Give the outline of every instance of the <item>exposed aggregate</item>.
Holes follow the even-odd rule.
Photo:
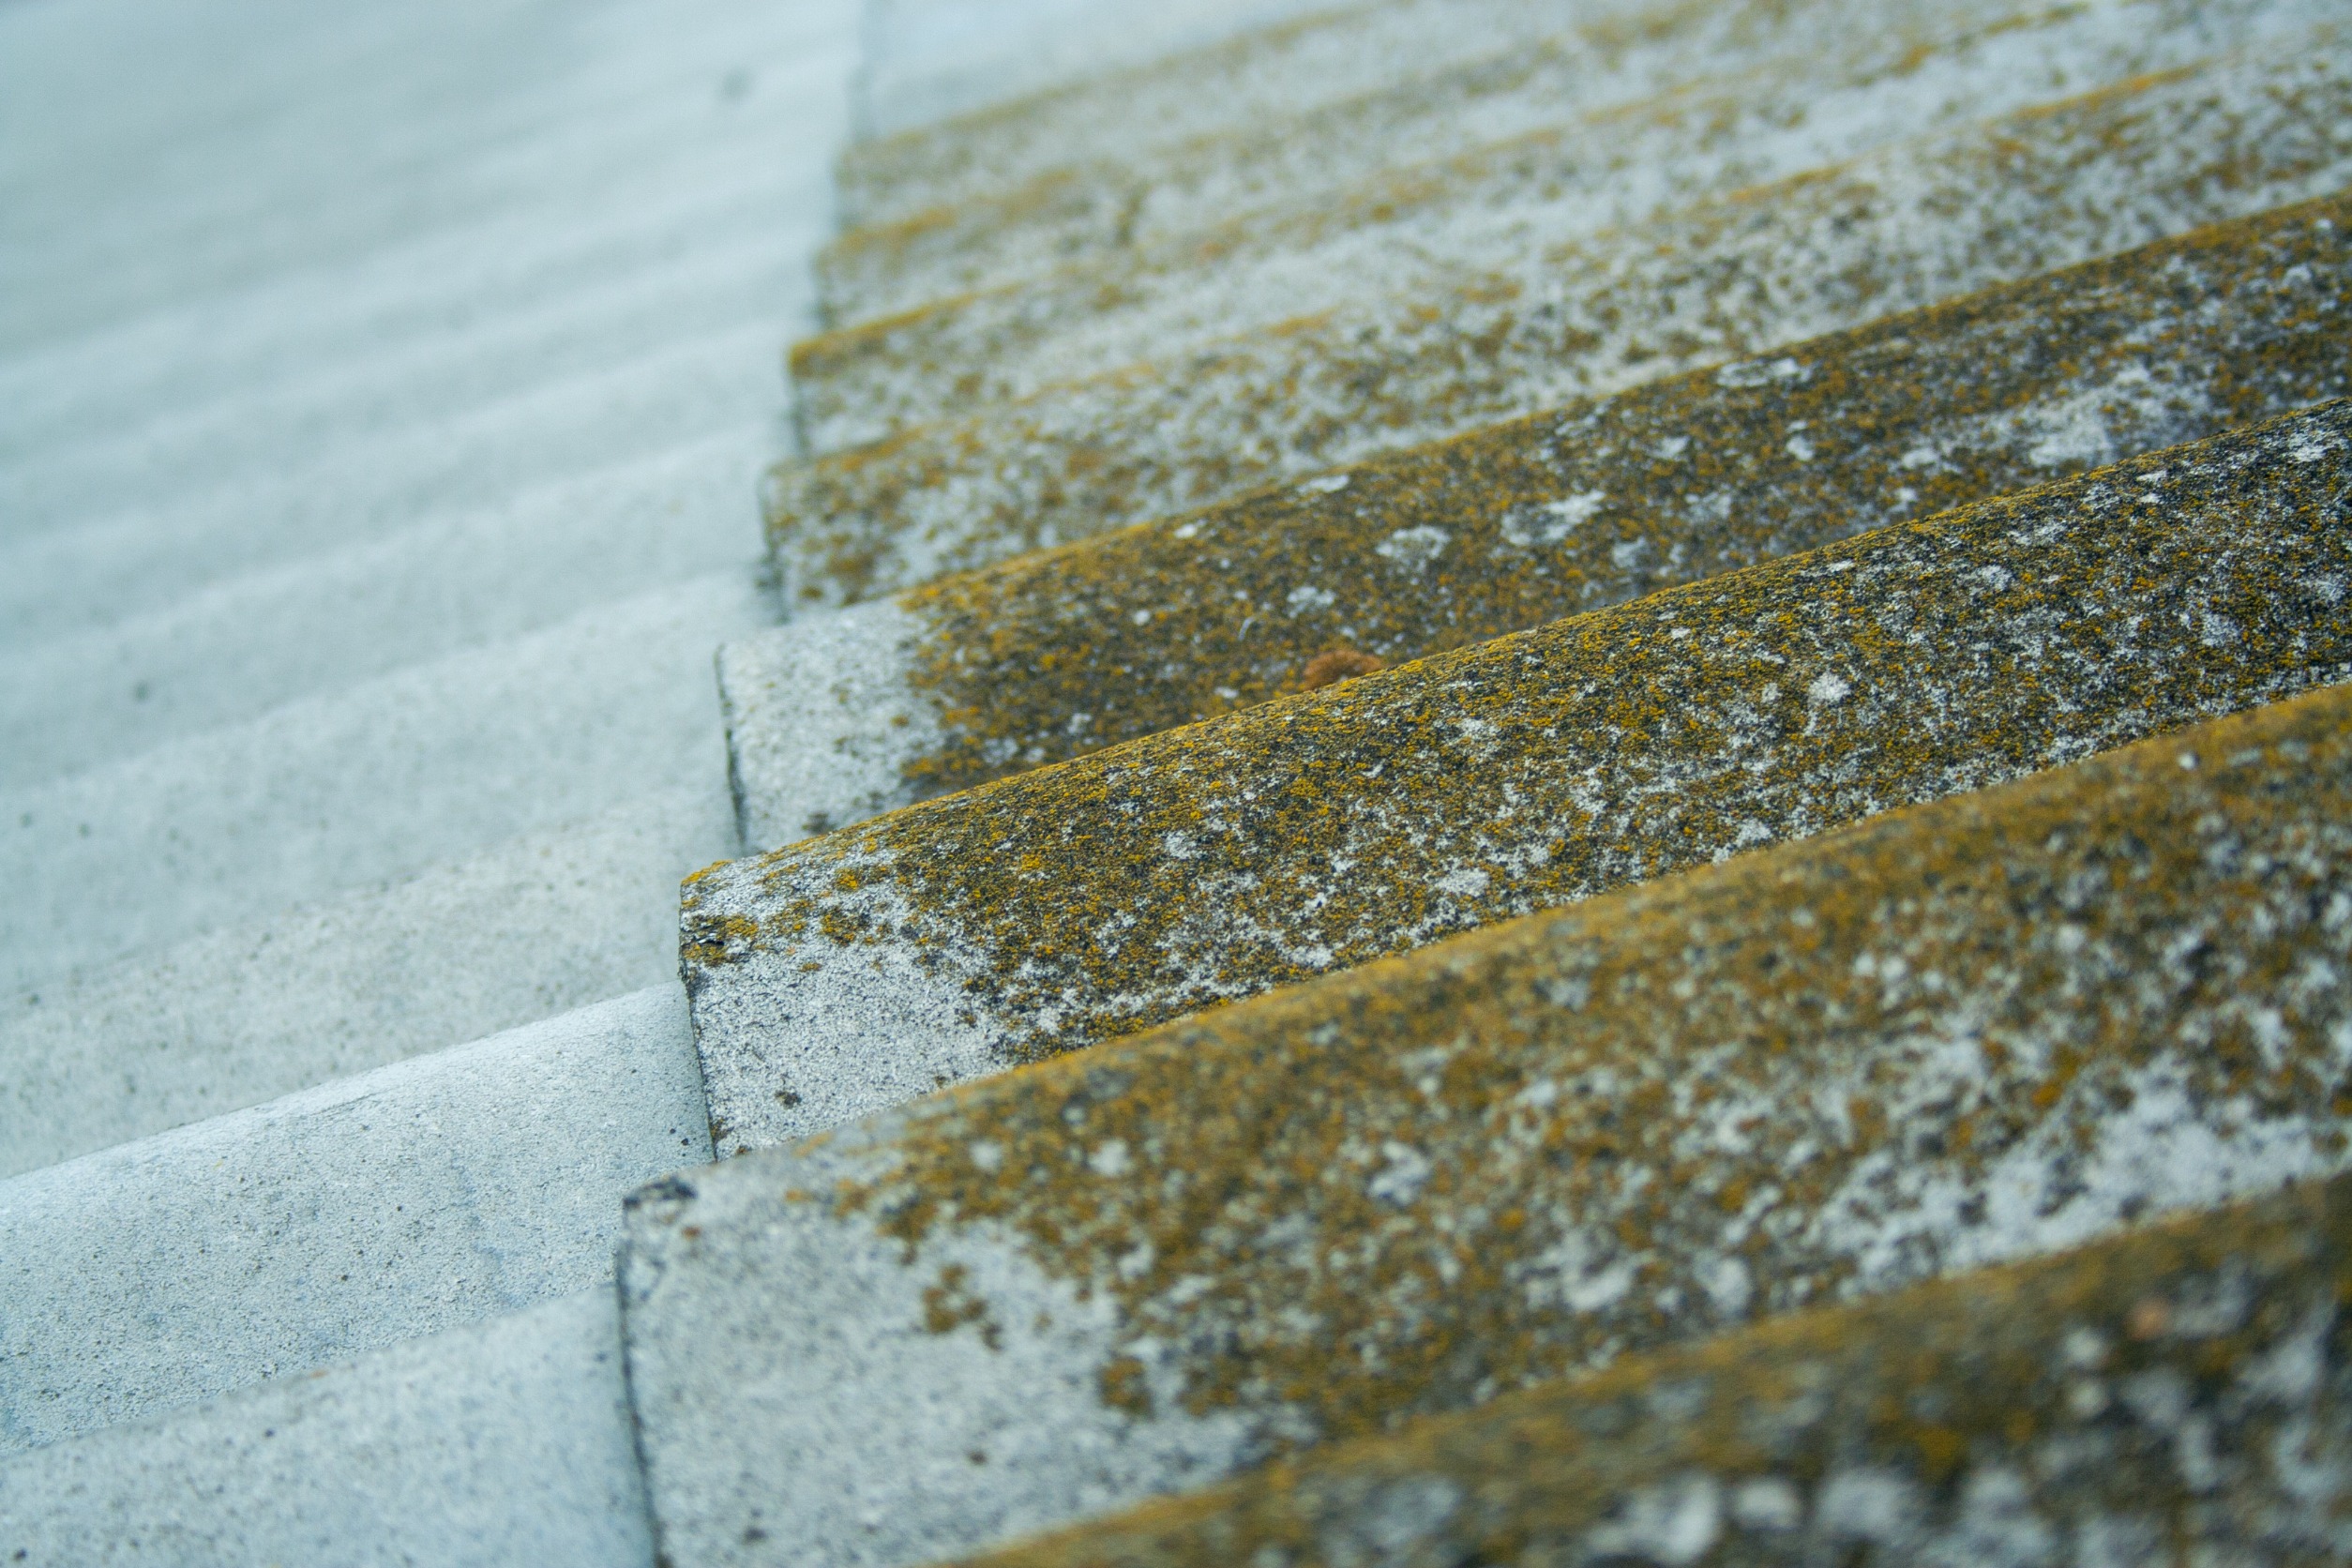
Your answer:
[[[1328,77],[1303,67],[1234,99],[1230,83],[1200,83],[1197,60],[1176,63],[1189,93],[1218,92],[1228,112],[1211,131],[1137,146],[1131,111],[1094,103],[1095,119],[1081,128],[1060,99],[1018,106],[933,132],[942,178],[897,184],[890,208],[907,216],[849,228],[820,256],[817,268],[829,326],[850,325],[1069,264],[1128,260],[1184,242],[1220,247],[1237,214],[1315,204],[1394,168],[1431,164],[1487,143],[1557,126],[1562,118],[1652,96],[1710,73],[1785,57],[1864,28],[1911,42],[2003,10],[1999,0],[1934,8],[1912,1],[1866,7],[1850,0],[1675,0],[1610,9],[1519,5],[1461,17],[1431,5],[1416,8],[1427,29],[1412,39],[1411,74],[1361,93],[1333,94]],[[1018,122],[1026,135],[1014,158],[996,161],[968,132]],[[1265,70],[1260,44],[1229,47]],[[844,170],[875,155],[857,149]],[[1038,156],[1044,134],[1054,156]]]
[[[2342,1179],[2158,1227],[2060,1257],[1927,1285],[1878,1303],[1805,1313],[1504,1398],[1473,1414],[1430,1418],[1398,1434],[1275,1465],[1243,1481],[972,1560],[990,1568],[1165,1568],[1250,1563],[1253,1568],[1450,1568],[1461,1564],[1809,1564],[1878,1561],[2026,1568],[2066,1562],[2338,1562],[2352,1555],[2352,1342],[2343,1304],[2352,1297],[2352,1182]]]
[[[1311,1444],[1353,1439],[1775,1313],[1880,1294],[1942,1274],[2076,1244],[2145,1214],[2239,1199],[2347,1165],[2352,1049],[2352,686],[2338,686],[2026,778],[1500,927],[919,1102],[849,1129],[656,1185],[634,1199],[622,1267],[633,1368],[659,1503],[735,1561],[794,1561],[790,1545],[732,1549],[804,1506],[827,1511],[827,1561],[912,1561],[1205,1481]],[[1938,1455],[1956,1464],[1979,1418],[1930,1401],[1896,1410]],[[930,1551],[894,1530],[927,1514]],[[1633,1385],[1670,1402],[1677,1383],[1651,1376]],[[2200,1298],[2170,1296],[2177,1329]]]
[[[1324,477],[938,580],[897,599],[920,624],[910,679],[940,715],[938,741],[905,763],[902,800],[920,799],[1218,715],[1304,686],[1315,660],[1347,649],[1394,665],[1636,596],[2352,393],[2352,199],[2339,194],[1794,346],[1773,358],[1710,369],[1366,462]]]
[[[813,997],[894,964],[960,1001],[984,1057],[1000,1062],[1048,1055],[1504,918],[2075,759],[2105,746],[2352,675],[2352,402],[2336,404],[1742,570],[1018,776],[688,879],[681,955],[722,1149],[760,1107],[804,1092],[766,1065],[765,1033]],[[857,1046],[884,1058],[902,1042],[885,1033]]]
[[[1347,307],[910,431],[883,444],[776,470],[770,497],[770,541],[788,596],[811,603],[857,599],[1118,525],[1205,504],[1291,475],[1769,348],[2336,188],[2352,176],[2352,75],[2326,34],[2300,48],[2134,83],[1693,206],[1567,248],[1512,259],[1476,285],[1400,307]]]
[[[1395,168],[1359,187],[1229,219],[1209,230],[989,290],[936,298],[920,309],[802,342],[791,355],[799,415],[825,451],[1138,362],[1180,357],[1199,344],[1340,308],[1394,309],[1489,293],[1520,261],[1720,193],[1787,178],[1901,142],[2150,73],[2195,66],[2221,50],[2303,33],[2330,13],[2312,0],[2114,0],[2069,8],[1983,0],[1953,17],[1936,10],[1907,27],[1834,12],[1794,19],[1776,57],[1681,83],[1652,99],[1617,103],[1439,164]],[[1592,96],[1560,89],[1571,113]]]

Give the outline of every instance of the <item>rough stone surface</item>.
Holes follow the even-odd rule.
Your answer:
[[[801,1136],[943,1082],[1084,1045],[1506,917],[2017,775],[2352,673],[2352,626],[2345,621],[2352,403],[2341,402],[2039,489],[1869,534],[1016,776],[687,880],[683,957],[717,1145],[724,1151]]]
[[[993,1568],[1172,1568],[1178,1564],[1525,1563],[1815,1563],[1850,1560],[2033,1568],[2056,1562],[2335,1561],[2352,1554],[2352,1372],[2342,1304],[2352,1289],[2352,1193],[2341,1179],[2053,1259],[1917,1289],[1882,1304],[1806,1314],[1500,1401],[1478,1415],[1430,1420],[1397,1437],[1274,1468],[1259,1478],[982,1559]]]
[[[728,647],[719,667],[745,844],[770,849],[890,808],[1244,707],[1301,686],[1317,660],[1349,649],[1395,664],[2237,426],[2352,390],[2344,354],[2352,201],[2339,196],[2241,220],[1744,361],[1664,380],[1189,514],[1096,537],[770,630]]]
[[[1952,130],[1557,247],[1513,252],[1442,291],[1349,306],[927,425],[876,446],[778,469],[770,502],[770,538],[789,596],[812,605],[871,596],[1019,552],[1201,505],[1366,456],[1786,344],[2341,188],[2352,175],[2352,75],[2331,32]],[[812,435],[819,447],[858,435]]]
[[[0,1184],[0,1256],[11,1260],[0,1301],[0,1450],[36,1446],[263,1380],[288,1378],[366,1351],[580,1290],[608,1277],[622,1194],[662,1171],[708,1161],[711,1148],[682,998],[673,984]]]
[[[2352,1055],[2352,686],[2339,686],[2046,773],[1507,925],[933,1098],[850,1129],[652,1186],[632,1199],[621,1274],[631,1375],[663,1547],[679,1561],[730,1562],[913,1562],[1191,1484],[1299,1446],[1361,1435],[1751,1319],[2077,1243],[2142,1214],[2234,1199],[2345,1165]]]
[[[1441,309],[1511,273],[1514,262],[1726,192],[1792,178],[1893,144],[2148,74],[2192,67],[2222,49],[2303,32],[2329,13],[2303,0],[2145,0],[2026,11],[1997,0],[1909,28],[1830,15],[1790,16],[1783,25],[1806,42],[1796,54],[1678,85],[1652,100],[1620,104],[1441,165],[1399,168],[1336,196],[1228,219],[1211,230],[999,288],[938,296],[918,309],[798,344],[791,360],[802,418],[825,451],[850,439],[879,439],[971,408],[1136,364],[1184,359],[1207,343],[1383,298]]]
[[[0,1462],[0,1560],[53,1568],[204,1568],[220,1564],[349,1564],[355,1568],[507,1568],[524,1561],[590,1568],[651,1568],[654,1559],[630,1429],[611,1292],[604,1289],[299,1378],[241,1391],[195,1409],[97,1433]]]

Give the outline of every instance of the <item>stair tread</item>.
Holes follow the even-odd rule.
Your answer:
[[[924,1101],[836,1134],[656,1184],[632,1197],[620,1273],[631,1381],[664,1547],[684,1560],[780,1561],[922,1561],[1227,1474],[1289,1448],[1363,1434],[1750,1319],[2079,1242],[2140,1214],[2245,1198],[2346,1164],[2335,1098],[2352,996],[2331,979],[2352,955],[2352,686],[2338,686],[2031,776],[1519,920]],[[794,1521],[789,1548],[720,1550],[767,1519]]]
[[[420,1057],[1,1183],[0,1249],[15,1260],[0,1342],[0,1449],[31,1448],[586,1289],[607,1279],[624,1192],[668,1170],[708,1161],[710,1146],[683,998],[674,982],[455,1049]]]
[[[2314,47],[2255,53],[1886,149],[1838,168],[1691,207],[1466,281],[1457,294],[1326,315],[1220,342],[1178,359],[1094,378],[776,473],[769,535],[792,594],[813,605],[865,597],[1045,545],[1199,505],[1364,456],[1777,346],[2338,188],[2352,175],[2352,151],[2319,129],[2333,114],[2320,106],[2349,87],[2339,51]]]
[[[2346,1485],[2339,1451],[2314,1434],[2341,1429],[2342,1355],[2333,1328],[2351,1280],[2346,1183],[2341,1178],[2030,1263],[1917,1289],[1891,1301],[1794,1317],[1507,1399],[1472,1416],[1434,1420],[1199,1497],[986,1556],[989,1568],[1136,1568],[1297,1559],[1306,1542],[1334,1555],[1358,1542],[1400,1560],[1474,1560],[1532,1538],[1594,1557],[1675,1562],[1724,1548],[1756,1562],[1802,1562],[1858,1547],[1914,1560],[2029,1560],[2069,1537],[2118,1560],[2160,1561],[2168,1551],[2258,1557],[2303,1549],[2324,1559],[2347,1549],[2343,1522],[2319,1500]],[[2224,1474],[2226,1500],[2209,1500]]]
[[[520,1561],[644,1568],[654,1556],[630,1433],[612,1293],[589,1291],[495,1321],[376,1352],[351,1364],[244,1389],[194,1408],[0,1459],[0,1515],[23,1562],[67,1568],[96,1562],[330,1562],[403,1568],[419,1562],[499,1568]]]
[[[1213,507],[1072,544],[762,632],[722,649],[718,669],[745,843],[771,849],[905,804],[1199,720],[1296,688],[1316,659],[1349,651],[1393,664],[2190,439],[2351,391],[2337,352],[2352,202],[2340,196],[2224,225],[1782,350],[1775,357],[1688,373]]]
[[[1088,1044],[1495,920],[2010,776],[2352,673],[2344,618],[2344,518],[2304,521],[2352,465],[2352,402],[2339,402],[2026,492],[1976,504],[1096,753],[697,874],[684,890],[682,950],[716,1143],[727,1152],[804,1135],[932,1087]]]

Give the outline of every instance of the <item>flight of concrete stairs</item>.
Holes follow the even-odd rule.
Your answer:
[[[0,1562],[1289,1563],[2352,1560],[2352,70],[2344,21],[2313,0],[1855,5],[1852,0],[1235,0],[428,6],[383,15],[27,0],[0,14],[0,294],[8,1013],[0,1033]]]

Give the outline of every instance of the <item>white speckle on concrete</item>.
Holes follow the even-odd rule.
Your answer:
[[[1343,473],[1316,477],[1302,482],[1298,488],[1304,493],[1324,495],[1338,493],[1348,488],[1352,478],[1349,475]]]
[[[912,1263],[898,1243],[832,1222],[815,1202],[791,1210],[752,1244],[737,1244],[728,1219],[744,1197],[765,1208],[771,1185],[710,1181],[686,1212],[700,1235],[685,1236],[653,1200],[633,1206],[622,1263],[625,1327],[648,1482],[668,1555],[712,1568],[816,1562],[876,1568],[928,1560],[1228,1473],[1249,1455],[1238,1416],[1185,1414],[1169,1376],[1116,1334],[1115,1312],[1102,1291],[1088,1298],[1036,1270],[1010,1239],[972,1232],[921,1244]],[[824,1192],[856,1166],[818,1152],[761,1172]],[[1149,1420],[1105,1402],[1104,1381],[1116,1364],[1128,1369],[1134,1395],[1152,1400]],[[955,1325],[936,1332],[935,1303]],[[718,1345],[741,1346],[747,1355],[712,1353]],[[886,1399],[856,1392],[887,1386]]]
[[[375,1353],[354,1364],[242,1391],[143,1423],[118,1426],[0,1461],[0,1544],[28,1568],[235,1563],[349,1564],[355,1568],[503,1568],[523,1561],[580,1568],[651,1568],[652,1542],[631,1435],[612,1292],[605,1288],[548,1304],[519,1315]]]
[[[407,1062],[0,1184],[0,1254],[11,1260],[0,1333],[0,1448],[33,1446],[576,1291],[608,1277],[621,1197],[658,1172],[709,1160],[709,1140],[682,993],[673,983],[475,1044]]]
[[[1618,1500],[1611,1518],[1585,1533],[1584,1545],[1594,1558],[1629,1557],[1666,1568],[1684,1568],[1703,1558],[1720,1538],[1723,1514],[1722,1486],[1711,1474],[1694,1472],[1634,1492]]]
[[[1809,379],[1810,369],[1793,357],[1785,355],[1774,359],[1741,361],[1725,366],[1718,371],[1716,379],[1719,385],[1736,389],[1778,384],[1796,384]]]
[[[1285,604],[1294,611],[1318,611],[1329,610],[1336,600],[1330,590],[1308,584],[1295,587],[1286,596]]]
[[[837,611],[814,613],[720,649],[717,669],[739,822],[746,848],[754,851],[774,848],[908,804],[915,797],[903,771],[909,762],[940,748],[939,705],[915,690],[910,679],[922,621],[887,598]]]
[[[1807,696],[1809,701],[1819,706],[1835,704],[1850,695],[1852,688],[1849,682],[1836,673],[1825,671],[1815,678],[1808,686]]]
[[[1423,570],[1435,562],[1452,540],[1448,530],[1429,525],[1417,525],[1394,532],[1374,549],[1374,553],[1409,569]]]

